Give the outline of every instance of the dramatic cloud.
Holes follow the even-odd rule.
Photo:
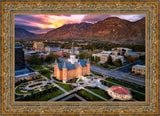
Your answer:
[[[81,22],[96,23],[98,21],[104,20],[105,19],[109,17],[118,17],[122,19],[128,20],[132,22],[139,20],[144,17],[146,16],[144,15],[16,15],[15,18],[15,25],[19,27],[21,27],[28,31],[36,33],[36,34],[45,33],[51,30],[55,29],[64,25],[64,24],[81,23]]]
[[[119,17],[119,18],[127,20],[133,22],[141,19],[145,17],[145,15],[86,15],[82,20],[83,22],[96,23],[98,21],[104,20],[105,19],[109,17]]]
[[[105,19],[111,16],[109,15],[86,15],[82,20],[83,22],[94,23],[98,21],[100,21]]]

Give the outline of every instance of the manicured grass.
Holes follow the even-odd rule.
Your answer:
[[[103,85],[110,87],[116,85],[109,82],[107,82],[103,80],[101,81]]]
[[[131,96],[132,94],[133,98],[139,101],[145,101],[145,95],[143,95],[133,91],[131,91]]]
[[[82,78],[81,80],[80,78],[78,82],[83,82]]]
[[[136,85],[134,86],[127,84],[123,82],[121,82],[117,80],[109,79],[105,79],[108,81],[118,84],[122,86],[136,90],[141,92],[145,93],[145,90],[140,88],[136,87]]]
[[[58,96],[62,94],[63,92],[62,91],[58,89],[58,90],[51,93],[46,94],[48,93],[46,93],[44,96],[40,97],[37,98],[32,101],[48,101],[48,100]]]
[[[19,94],[30,94],[30,92],[23,92],[20,90],[20,86],[18,86],[15,90],[16,93]]]
[[[37,71],[43,69],[42,65],[33,65],[30,67]]]
[[[88,88],[88,90],[89,90],[107,99],[111,99],[111,98],[108,94],[108,93],[98,88],[95,88],[91,89],[93,88]]]
[[[67,91],[68,91],[72,90],[71,86],[68,84],[56,83],[58,85]]]
[[[78,78],[74,78],[69,80],[65,83],[76,83],[76,82]]]
[[[77,92],[80,96],[84,97],[84,99],[86,99],[88,101],[105,101],[96,96],[84,90],[81,90]]]
[[[49,79],[52,79],[50,77],[52,73],[53,75],[53,72],[48,72],[50,73],[45,73],[47,74],[43,75]]]

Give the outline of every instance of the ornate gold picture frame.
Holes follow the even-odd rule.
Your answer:
[[[2,92],[1,96],[2,100],[1,104],[2,110],[1,109],[2,114],[63,114],[158,114],[158,53],[158,36],[158,2],[97,2],[60,2],[56,1],[52,2],[37,2],[32,0],[32,2],[28,1],[29,2],[1,2],[2,8],[1,7],[2,14],[2,18],[1,33],[2,37],[1,46],[1,50],[0,54],[3,56],[0,59],[2,60],[2,64],[0,69],[2,69],[2,76],[1,80],[2,84],[0,84]],[[18,14],[78,14],[145,14],[145,40],[146,50],[145,48],[146,56],[146,75],[145,79],[146,93],[146,98],[144,102],[131,102],[133,101],[125,102],[65,102],[27,102],[15,101],[14,94],[14,81],[15,77],[14,72],[14,45],[15,47],[14,17]]]

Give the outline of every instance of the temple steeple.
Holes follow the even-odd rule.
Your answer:
[[[76,55],[74,49],[74,43],[72,41],[72,46],[71,50],[70,59],[67,60],[70,61],[73,65],[76,61],[77,63]]]
[[[74,46],[74,42],[72,42],[72,46],[71,55],[75,55]]]
[[[64,60],[63,68],[68,68],[66,66],[66,62]]]
[[[55,61],[54,65],[58,65],[57,60],[56,58]]]

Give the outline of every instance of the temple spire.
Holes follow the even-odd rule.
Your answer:
[[[87,60],[87,64],[90,64],[89,57]]]
[[[74,42],[72,42],[72,46],[71,55],[75,55],[74,46]]]
[[[66,66],[66,62],[64,60],[63,68],[68,68]]]
[[[57,59],[55,59],[55,61],[54,65],[55,65],[59,64],[57,63]]]

